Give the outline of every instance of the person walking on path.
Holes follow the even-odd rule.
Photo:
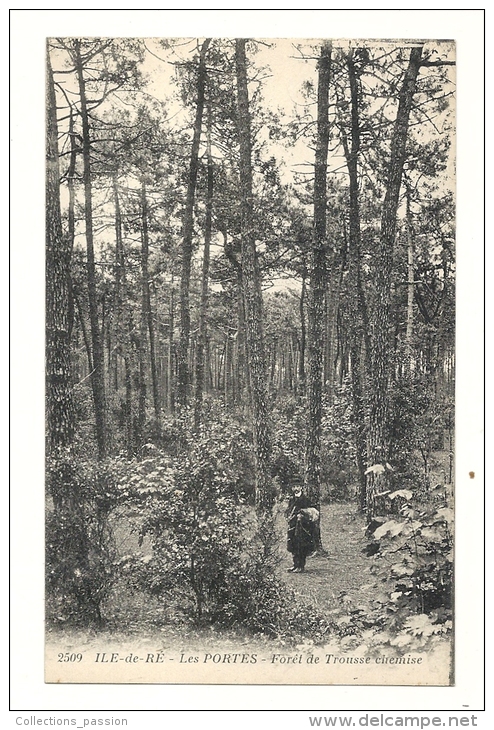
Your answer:
[[[303,493],[302,489],[298,484],[294,489],[285,514],[288,523],[287,536],[287,550],[292,554],[293,560],[293,565],[288,572],[302,573],[305,569],[305,565],[307,556],[316,550],[315,534],[315,529],[319,515],[318,511],[312,507],[309,498]]]

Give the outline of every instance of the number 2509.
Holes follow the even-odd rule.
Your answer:
[[[82,653],[71,653],[65,652],[67,653],[58,653],[58,662],[81,662],[82,660]]]

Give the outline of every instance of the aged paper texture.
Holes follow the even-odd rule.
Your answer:
[[[453,688],[466,682],[467,666],[479,666],[478,621],[468,641],[462,597],[454,608],[454,551],[458,502],[477,510],[481,467],[465,458],[469,424],[478,421],[478,393],[464,411],[454,396],[459,344],[468,332],[467,307],[455,311],[456,293],[466,296],[464,273],[473,265],[457,237],[456,116],[457,47],[453,35],[389,33],[364,36],[250,34],[245,45],[253,194],[245,193],[242,134],[240,30],[222,33],[128,33],[47,31],[47,180],[50,166],[50,113],[55,110],[62,247],[70,244],[69,287],[58,306],[55,279],[63,260],[47,265],[47,430],[44,679],[46,685],[253,685],[409,688]],[[262,278],[268,420],[271,425],[270,476],[275,492],[270,538],[256,531],[256,505],[266,497],[259,476],[259,403],[251,392],[256,373],[249,350],[257,334],[249,314],[246,256],[245,225],[249,207]],[[323,305],[314,321],[317,235],[314,177],[327,133]],[[322,421],[317,496],[310,481],[311,375],[316,341],[321,344]],[[56,413],[63,396],[63,358],[56,362],[55,329],[70,332],[70,383],[74,394],[69,439],[64,441],[64,416]],[[378,401],[379,315],[387,307],[389,384]],[[366,374],[362,421],[366,453],[359,467],[355,371]],[[201,429],[193,426],[198,380],[197,360],[205,321]],[[316,509],[309,548],[292,540],[304,509]],[[187,417],[180,405],[184,327],[188,327]],[[324,52],[328,63],[326,126],[321,122]],[[204,290],[204,244],[209,218],[209,276]],[[380,436],[376,407],[387,410],[388,436]],[[183,280],[188,230],[192,255],[188,281]],[[466,581],[474,597],[479,585],[474,572]],[[292,511],[300,489],[308,501]],[[470,659],[458,664],[458,646]],[[47,183],[47,218],[53,212]],[[210,309],[202,311],[201,285]],[[386,226],[395,226],[386,249]],[[274,559],[259,558],[263,547]]]

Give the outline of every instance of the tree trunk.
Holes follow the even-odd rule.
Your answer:
[[[451,330],[448,333],[448,312],[450,317],[454,317],[454,301],[451,297],[449,291],[450,286],[449,281],[449,268],[447,250],[444,236],[441,232],[442,246],[441,256],[443,275],[443,287],[441,295],[441,300],[439,308],[439,315],[437,329],[437,358],[436,381],[436,397],[441,398],[449,394],[447,388],[450,379],[449,375],[450,371],[451,352],[448,345],[452,336]],[[438,221],[438,227],[440,230],[440,224]]]
[[[64,236],[62,228],[60,200],[60,179],[57,132],[56,100],[49,51],[47,47],[47,68],[46,167],[46,378],[47,422],[47,448],[48,452],[70,445],[74,435],[74,413],[69,335],[69,294],[71,241],[69,237]]]
[[[396,222],[403,169],[406,156],[406,145],[410,113],[421,61],[422,46],[412,48],[399,97],[398,109],[392,137],[387,175],[386,189],[381,218],[381,228],[376,255],[376,273],[375,282],[376,300],[380,303],[375,309],[372,348],[370,407],[369,418],[369,458],[372,465],[385,465],[388,461],[389,444],[388,425],[388,390],[390,367],[391,290],[393,267],[393,254],[396,231]],[[386,489],[387,481],[386,472],[379,473],[371,471],[368,475],[367,486],[367,517],[371,520],[375,513],[377,495]]]
[[[104,355],[101,331],[98,319],[98,304],[96,280],[93,229],[92,187],[91,170],[91,148],[90,129],[85,86],[84,72],[80,49],[80,40],[74,39],[74,58],[78,79],[82,128],[83,179],[84,183],[85,207],[85,229],[87,252],[87,277],[89,310],[93,356],[93,372],[91,377],[96,425],[96,434],[99,459],[105,458],[107,451],[106,412],[106,404],[104,372]]]
[[[207,322],[209,291],[209,280],[210,248],[212,233],[212,218],[214,171],[211,150],[211,110],[208,109],[207,169],[207,191],[204,246],[202,269],[201,294],[199,321],[199,327],[196,352],[196,376],[194,426],[196,432],[200,427],[202,420],[205,360],[205,346],[207,335]]]
[[[75,230],[75,184],[77,156],[78,150],[74,132],[74,112],[71,107],[69,121],[70,155],[69,167],[66,176],[67,181],[69,198],[68,203],[68,244],[70,252],[70,259],[74,250]],[[68,325],[69,339],[70,341],[75,315],[75,307],[72,278],[69,270],[69,277],[68,281],[69,287],[69,320]]]
[[[169,313],[168,355],[167,368],[167,407],[168,413],[172,413],[174,406],[174,370],[173,366],[174,348],[173,340],[174,328],[174,300],[173,277],[170,286]]]
[[[116,394],[118,391],[118,359],[120,354],[126,350],[125,346],[122,340],[122,335],[124,330],[123,323],[123,298],[122,294],[124,262],[122,236],[122,226],[118,186],[117,173],[115,172],[113,176],[113,185],[115,216],[115,272],[113,324],[113,340],[115,344],[112,355],[111,368],[113,372],[113,383]]]
[[[324,374],[325,388],[329,404],[333,404],[334,400],[334,390],[336,378],[335,369],[335,363],[337,351],[336,332],[340,298],[340,293],[343,275],[343,266],[341,262],[336,271],[336,259],[334,258],[332,264],[333,269],[330,274],[328,286],[326,294],[326,334]]]
[[[320,451],[322,408],[322,390],[324,335],[324,301],[327,275],[326,256],[326,222],[327,188],[326,180],[329,139],[329,122],[328,118],[329,100],[329,88],[332,46],[330,42],[325,42],[322,47],[318,67],[318,104],[314,191],[314,214],[313,235],[310,266],[309,319],[308,335],[309,353],[309,372],[307,388],[308,408],[305,453],[305,466],[304,485],[306,493],[312,504],[319,508],[320,504]]]
[[[412,360],[413,354],[414,305],[414,263],[413,226],[410,205],[410,199],[411,195],[409,187],[407,185],[406,204],[406,221],[407,243],[407,319],[405,340],[406,352],[406,368],[411,375],[413,366]]]
[[[184,214],[182,250],[180,297],[180,338],[178,360],[177,400],[181,406],[185,406],[187,402],[189,379],[188,355],[190,332],[190,306],[189,295],[192,253],[192,244],[194,209],[195,196],[198,168],[198,156],[202,125],[206,79],[206,55],[211,39],[206,39],[202,44],[199,61],[197,84],[197,93],[196,112],[189,169],[186,203]]]
[[[242,265],[235,256],[232,244],[228,237],[227,226],[223,223],[221,227],[221,232],[224,239],[224,251],[236,274],[237,284],[237,333],[236,344],[235,377],[236,384],[235,399],[236,404],[242,402],[245,387],[248,391],[250,400],[250,384],[248,366],[248,361],[246,357],[245,311],[245,303],[243,293],[243,286]]]
[[[306,328],[305,311],[306,289],[306,269],[304,264],[302,276],[302,282],[300,300],[299,305],[301,333],[300,338],[299,365],[298,370],[298,389],[302,395],[305,391],[305,363],[306,341]]]
[[[142,455],[144,443],[144,434],[146,418],[146,402],[147,398],[146,385],[146,362],[147,322],[147,318],[143,300],[141,302],[141,310],[140,329],[138,341],[138,360],[139,364],[138,371],[138,408],[136,430],[136,443],[139,454]]]
[[[122,221],[117,177],[115,173],[113,180],[115,215],[116,260],[115,283],[115,341],[118,345],[115,349],[115,359],[120,351],[123,355],[124,361],[125,402],[124,403],[125,437],[127,452],[130,457],[134,451],[133,426],[132,391],[132,362],[131,353],[132,337],[131,333],[132,323],[129,314],[126,310],[126,272],[122,230]]]
[[[253,229],[253,205],[251,151],[251,135],[245,45],[245,39],[237,39],[235,49],[237,88],[238,125],[240,150],[241,235],[242,239],[242,264],[243,286],[246,314],[247,348],[249,365],[254,432],[254,442],[256,469],[256,506],[259,513],[264,514],[271,511],[274,501],[274,493],[271,487],[269,467],[271,444],[267,402],[266,371],[261,283],[261,279]]]
[[[134,435],[133,420],[132,397],[132,376],[131,359],[127,352],[124,357],[125,377],[125,404],[124,408],[125,426],[125,438],[128,458],[131,458],[134,453]]]
[[[349,247],[348,254],[350,287],[356,291],[357,296],[351,294],[349,298],[350,348],[353,418],[355,437],[357,467],[359,478],[359,506],[363,512],[366,507],[366,466],[367,456],[365,407],[366,397],[364,386],[367,378],[362,377],[363,373],[370,375],[370,362],[371,346],[367,307],[361,275],[361,231],[358,168],[358,158],[360,146],[359,93],[357,75],[353,61],[353,52],[349,51],[346,60],[350,85],[351,107],[351,120],[350,147],[345,133],[343,136],[343,144],[349,175],[350,204],[349,209]],[[362,343],[364,343],[364,356],[365,368],[362,368]]]
[[[142,226],[141,249],[142,283],[142,298],[144,314],[146,318],[149,338],[150,358],[153,398],[156,423],[159,432],[161,429],[161,410],[158,379],[156,360],[155,330],[151,302],[149,279],[149,270],[148,266],[149,254],[148,214],[146,188],[144,180],[141,183],[141,206]]]
[[[70,157],[69,168],[66,177],[68,185],[69,198],[68,207],[68,228],[69,242],[72,251],[75,235],[75,179],[77,152],[77,147],[76,136],[74,130],[74,113],[72,107],[70,113],[69,126],[70,148]]]
[[[74,301],[77,311],[85,348],[87,357],[88,369],[89,378],[91,377],[93,370],[92,351],[90,339],[85,320],[85,313],[79,297],[74,290],[73,295]]]

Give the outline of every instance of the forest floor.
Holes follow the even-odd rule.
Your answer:
[[[281,511],[276,522],[280,547],[279,577],[294,591],[301,603],[310,603],[322,616],[342,606],[343,594],[356,591],[366,582],[365,576],[372,559],[365,557],[362,550],[368,541],[365,537],[365,523],[354,504],[335,503],[321,505],[321,534],[324,553],[307,558],[306,570],[302,575],[287,572],[292,563],[292,555],[286,551],[286,522]],[[128,585],[117,583],[112,590],[108,603],[104,609],[107,620],[103,629],[75,630],[52,627],[47,630],[47,643],[66,644],[68,639],[72,646],[114,641],[132,642],[137,640],[146,642],[158,637],[167,644],[179,641],[182,646],[193,645],[199,641],[207,644],[211,641],[229,644],[230,641],[252,643],[252,637],[238,630],[232,631],[210,627],[196,628],[184,625],[183,616],[174,612],[173,607],[163,599],[143,594],[141,590],[130,591]]]
[[[131,675],[125,673],[126,663],[111,668],[122,672],[120,678],[111,679],[105,674],[92,674],[91,667],[105,651],[107,657],[116,651],[122,662],[129,661],[122,657],[139,655],[147,666],[147,660],[142,658],[162,651],[178,667],[175,682],[188,681],[187,665],[182,666],[182,657],[196,657],[198,671],[208,652],[215,656],[230,656],[229,652],[257,652],[259,656],[268,656],[270,652],[290,652],[306,650],[306,641],[299,637],[296,641],[283,634],[276,638],[252,633],[239,627],[230,629],[213,626],[193,626],[172,601],[145,593],[137,587],[132,591],[126,581],[117,581],[103,610],[106,624],[99,628],[76,629],[48,626],[46,636],[46,682],[148,681],[145,674],[128,679]],[[286,551],[286,522],[281,504],[276,520],[279,548],[278,576],[296,596],[301,615],[306,604],[309,616],[324,616],[331,623],[347,611],[346,601],[364,611],[374,591],[364,590],[374,583],[370,570],[376,558],[366,556],[364,550],[369,541],[365,534],[366,524],[355,503],[341,503],[322,504],[321,511],[321,533],[323,552],[307,559],[305,572],[298,575],[287,571],[292,565],[292,556]],[[136,546],[136,535],[126,529],[119,547],[122,552],[132,551]],[[63,664],[71,657],[81,655],[81,665]],[[449,660],[441,656],[435,661],[438,667],[447,667]],[[209,675],[197,674],[197,681],[209,681]],[[330,633],[326,636],[330,643],[340,641]],[[447,654],[449,645],[446,641],[441,650]]]
[[[129,591],[129,586],[116,584],[104,612],[108,618],[105,626],[99,629],[48,628],[46,636],[46,681],[55,682],[158,681],[158,668],[148,667],[146,657],[162,652],[172,662],[178,683],[188,676],[185,671],[202,672],[206,655],[225,656],[232,652],[270,656],[269,652],[292,652],[303,649],[301,644],[281,637],[255,636],[239,627],[231,630],[212,626],[195,627],[184,621],[183,615],[174,615],[173,608],[166,600],[146,595],[141,591]],[[286,522],[281,511],[276,522],[280,547],[279,577],[296,593],[301,612],[304,604],[310,604],[312,612],[330,617],[330,613],[343,607],[345,593],[355,591],[366,582],[365,573],[372,559],[366,558],[361,552],[366,542],[364,521],[353,504],[322,505],[321,514],[321,536],[325,553],[308,558],[305,573],[295,575],[286,571],[292,564],[292,557],[286,550]],[[199,656],[199,663],[190,669],[181,662],[183,657]],[[124,664],[129,656],[141,656],[137,666]],[[109,657],[117,655],[118,664],[111,664]],[[99,665],[102,656],[109,665]],[[208,681],[209,674],[199,676]]]

